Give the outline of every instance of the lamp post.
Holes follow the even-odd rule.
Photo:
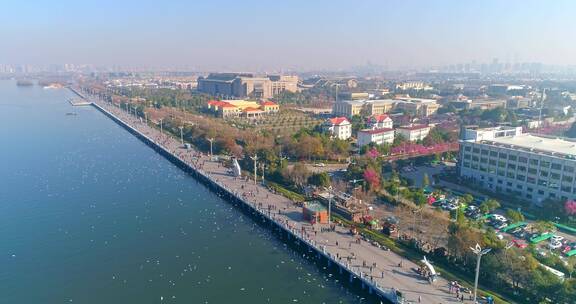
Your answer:
[[[212,146],[214,138],[207,138],[207,139],[210,143],[210,157],[212,157],[213,153]]]
[[[183,135],[183,126],[179,126],[181,138],[181,142],[182,146],[184,146]]]
[[[146,125],[148,125],[148,121],[147,112],[144,112],[145,119]]]
[[[255,155],[250,157],[254,162],[254,184],[258,183],[257,182],[257,161],[258,157],[256,153]]]
[[[415,228],[416,222],[416,214],[419,213],[421,214],[422,208],[419,208],[412,210],[413,216],[413,223],[412,228],[413,238],[416,239],[416,232]]]
[[[330,226],[331,222],[331,204],[333,193],[332,195],[333,191],[332,191],[333,189],[331,185],[328,188],[329,192],[328,209],[328,223]]]
[[[159,122],[160,122],[160,126],[161,134],[163,134],[163,124],[162,126],[163,119],[160,119]]]
[[[478,243],[474,248],[470,247],[473,253],[477,255],[477,261],[475,279],[474,290],[474,294],[473,303],[476,303],[477,295],[477,290],[479,274],[480,267],[481,257],[491,251],[491,248],[488,248],[482,249]]]

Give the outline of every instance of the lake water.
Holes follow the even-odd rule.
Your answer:
[[[360,299],[299,254],[286,247],[267,230],[254,224],[252,220],[184,173],[92,107],[72,107],[64,99],[72,94],[66,90],[46,90],[39,87],[17,87],[14,81],[2,80],[0,87],[0,303],[359,303]],[[78,115],[64,115],[73,111]]]

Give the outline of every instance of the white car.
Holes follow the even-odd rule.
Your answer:
[[[494,226],[495,228],[500,230],[508,226],[508,224],[504,222],[500,222],[502,223],[499,223]]]
[[[504,238],[504,236],[503,235],[499,233],[500,234],[496,234],[496,236],[499,240],[503,240]]]
[[[559,248],[563,245],[562,244],[561,242],[550,242],[548,246],[550,249],[554,250]]]
[[[503,222],[507,221],[507,220],[504,216],[497,214],[493,214],[492,217],[493,219],[498,221]]]
[[[551,238],[551,242],[555,242],[562,243],[560,242],[564,241],[564,237],[563,236],[553,235]]]

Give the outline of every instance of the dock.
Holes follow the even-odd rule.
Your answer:
[[[184,149],[179,140],[150,126],[140,118],[124,111],[116,105],[92,96],[86,97],[76,91],[79,96],[83,96],[86,102],[93,106],[167,159],[249,215],[260,224],[270,228],[279,237],[291,246],[307,254],[316,258],[317,263],[328,271],[340,276],[340,281],[354,289],[359,289],[369,303],[418,303],[460,303],[450,292],[446,279],[440,278],[432,284],[412,272],[417,265],[392,252],[382,249],[367,241],[350,234],[346,227],[336,226],[332,229],[325,225],[312,225],[302,219],[302,209],[286,198],[251,180],[232,176],[227,170],[211,157],[193,149]]]

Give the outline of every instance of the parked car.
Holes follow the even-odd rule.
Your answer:
[[[554,250],[560,248],[562,245],[562,243],[558,242],[550,242],[548,245],[548,247],[552,250]]]
[[[492,214],[492,219],[495,220],[503,222],[506,222],[507,221],[506,217],[503,216],[498,214]]]
[[[573,249],[571,248],[573,247],[566,245],[565,245],[561,250],[562,253],[565,254]]]
[[[494,226],[495,229],[499,229],[499,230],[504,228],[508,226],[509,225],[505,222],[501,222],[499,223],[498,223],[495,225]]]
[[[518,248],[523,249],[527,247],[528,245],[526,241],[521,239],[515,239],[512,241],[514,245]]]
[[[565,239],[563,236],[555,235],[551,237],[551,242],[558,242],[562,243]]]
[[[447,208],[445,209],[452,211],[456,210],[460,207],[456,204],[452,203],[448,204],[447,203]]]
[[[521,229],[523,230],[517,231],[519,232],[514,233],[514,236],[520,239],[526,239],[527,235],[528,235],[525,230]]]

